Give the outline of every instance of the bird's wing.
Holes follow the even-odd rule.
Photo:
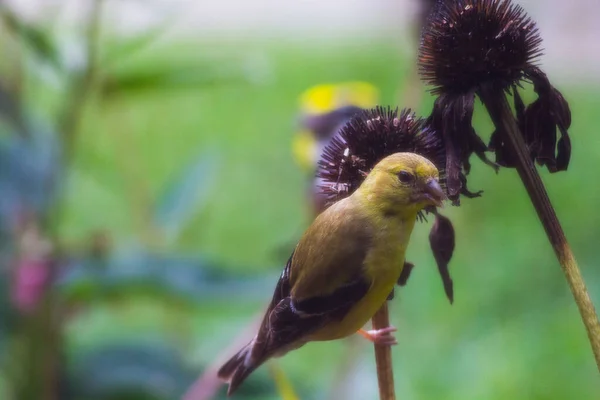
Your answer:
[[[314,332],[331,321],[338,321],[342,319],[353,305],[367,293],[370,283],[359,276],[333,292],[323,296],[312,297],[297,301],[290,294],[289,272],[293,258],[293,254],[286,266],[283,273],[278,282],[273,298],[262,323],[255,341],[252,358],[257,359],[269,357]]]
[[[342,320],[352,306],[362,298],[369,290],[371,283],[362,272],[363,264],[369,247],[370,235],[364,224],[352,225],[341,220],[332,222],[335,226],[325,230],[317,220],[309,229],[303,240],[289,259],[276,287],[274,294],[256,338],[252,354],[253,359],[268,357],[290,346],[330,322]],[[321,236],[320,232],[331,232]],[[309,267],[305,263],[312,263]]]

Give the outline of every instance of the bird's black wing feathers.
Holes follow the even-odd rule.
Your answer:
[[[299,301],[293,300],[290,294],[290,272],[293,254],[289,259],[276,287],[275,292],[256,339],[252,358],[269,357],[305,336],[317,330],[332,320],[342,320],[352,306],[366,294],[370,284],[359,276],[347,284],[328,295],[308,298]]]
[[[369,288],[369,283],[360,276],[357,276],[347,284],[339,288],[332,293],[324,296],[313,297],[301,300],[292,300],[291,305],[296,312],[302,314],[306,314],[315,316],[326,315],[333,319],[339,320],[343,318],[350,307],[362,298],[367,292]]]

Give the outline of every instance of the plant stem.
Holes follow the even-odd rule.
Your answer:
[[[380,396],[380,400],[396,400],[395,394],[391,352],[391,346],[387,345],[375,344],[374,345],[379,390]],[[388,306],[387,300],[372,318],[372,327],[374,330],[386,328],[390,326]]]
[[[98,73],[99,51],[99,43],[101,23],[103,0],[91,0],[90,7],[88,14],[85,37],[86,41],[87,57],[85,69],[72,78],[61,113],[57,122],[61,141],[62,163],[62,170],[56,179],[67,180],[67,171],[72,165],[76,143],[80,130],[80,123],[84,115],[84,106],[88,101]],[[65,202],[60,197],[56,203],[49,209],[44,217],[44,224],[54,242],[58,242],[59,234],[59,227],[64,214]],[[53,182],[53,186],[57,186],[57,182]]]
[[[600,323],[593,304],[587,291],[583,277],[546,191],[543,183],[532,161],[527,147],[505,96],[503,92],[489,93],[480,93],[481,99],[488,110],[495,126],[504,136],[505,142],[510,148],[512,154],[516,155],[516,168],[542,223],[567,280],[585,326],[598,368],[600,371]]]
[[[84,106],[95,79],[98,59],[98,42],[100,27],[101,8],[103,0],[92,0],[88,19],[87,46],[88,58],[86,67],[82,75],[74,79],[61,117],[58,122],[62,145],[63,168],[61,178],[66,179],[67,170],[71,165],[80,124],[84,111]],[[41,307],[40,315],[36,317],[43,326],[35,333],[42,336],[44,340],[39,339],[35,336],[31,338],[45,344],[46,351],[40,352],[35,361],[42,369],[39,377],[41,392],[36,395],[36,399],[53,400],[60,398],[61,372],[66,370],[62,358],[64,349],[62,324],[64,310],[58,300],[56,293],[50,287]],[[46,233],[56,246],[60,242],[59,227],[64,213],[65,203],[61,198],[57,204],[53,205],[42,218]],[[54,280],[57,266],[53,264],[50,268]]]
[[[283,371],[281,367],[273,362],[272,361],[269,365],[270,372],[274,380],[276,389],[281,400],[299,400],[299,397],[296,393],[290,381],[286,375]]]
[[[90,92],[94,85],[98,74],[99,50],[99,41],[101,24],[103,0],[91,0],[85,36],[86,42],[87,57],[85,68],[73,80],[61,120],[59,122],[60,132],[63,136],[64,155],[65,164],[68,164],[72,159],[81,121],[84,113],[84,108]]]

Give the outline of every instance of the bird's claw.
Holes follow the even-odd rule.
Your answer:
[[[361,329],[362,330],[357,331],[364,337],[375,344],[392,346],[397,344],[397,341],[393,334],[393,333],[397,331],[397,328],[392,326],[376,330],[370,330],[366,331]]]

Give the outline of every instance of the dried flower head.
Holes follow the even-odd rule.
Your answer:
[[[435,87],[432,92],[437,94],[450,92],[460,94],[471,93],[486,85],[498,87],[506,90],[523,78],[526,71],[540,54],[541,38],[534,22],[526,15],[521,7],[504,0],[456,0],[442,2],[436,10],[423,34],[419,57],[420,71],[424,80]]]
[[[363,111],[352,118],[329,143],[324,149],[321,159],[318,164],[318,177],[322,179],[321,189],[331,203],[346,197],[358,188],[372,168],[381,160],[387,156],[399,152],[411,152],[419,154],[430,160],[439,168],[442,187],[445,183],[445,157],[444,150],[440,137],[427,126],[422,119],[418,118],[409,110],[404,110],[400,113],[390,108],[378,107],[373,109]]]
[[[438,0],[419,0],[417,5],[418,7],[417,14],[416,18],[418,23],[419,31],[425,26],[430,15],[434,9],[434,7],[438,2]]]
[[[402,110],[399,114],[397,109],[378,107],[373,109],[364,111],[356,115],[342,127],[325,148],[319,161],[317,175],[321,182],[319,186],[320,192],[325,198],[327,205],[347,197],[355,191],[378,162],[389,155],[399,152],[410,152],[419,154],[433,162],[438,168],[440,175],[440,182],[445,188],[445,167],[446,155],[441,137],[422,119],[418,118],[409,110]],[[449,300],[453,301],[452,281],[448,271],[448,266],[454,247],[454,231],[449,220],[432,209],[435,215],[435,221],[430,234],[430,243],[444,284],[444,288]],[[405,282],[411,269],[407,267],[406,276],[401,277]],[[461,174],[460,179],[467,180]]]
[[[429,122],[434,129],[442,133],[447,155],[447,183],[449,195],[455,197],[462,189],[461,174],[468,174],[470,154],[476,153],[481,159],[494,166],[514,166],[513,158],[507,150],[504,137],[494,132],[489,147],[496,154],[496,164],[489,162],[484,155],[488,148],[474,131],[471,123],[476,94],[485,102],[494,96],[505,96],[508,92],[513,94],[522,133],[532,158],[553,172],[567,168],[570,155],[570,143],[567,131],[570,124],[570,113],[568,105],[560,93],[552,87],[546,76],[534,63],[541,54],[541,38],[534,22],[527,16],[522,8],[508,0],[441,0],[435,8],[423,31],[419,53],[419,70],[424,81],[433,86],[432,93],[438,95]],[[517,91],[523,81],[531,81],[539,98],[528,107],[524,106]],[[562,136],[557,146],[557,127]]]

